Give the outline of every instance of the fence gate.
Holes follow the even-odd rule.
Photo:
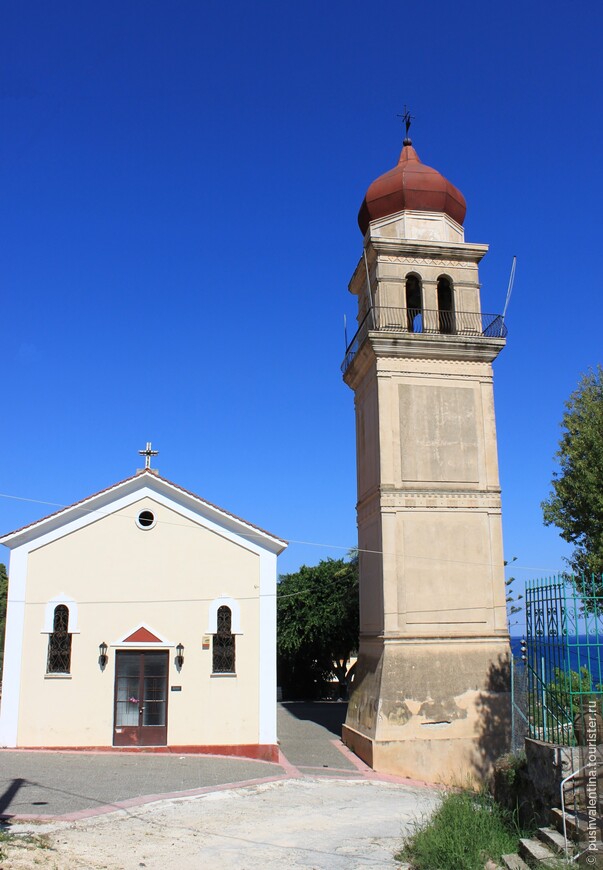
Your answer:
[[[595,836],[601,841],[603,829],[603,577],[593,577],[563,576],[531,583],[526,586],[526,638],[524,644],[524,664],[527,690],[528,724],[530,736],[541,741],[558,745],[564,771],[560,793],[561,803],[575,815],[577,824],[586,830],[593,821]]]
[[[601,580],[597,577],[586,578],[561,576],[547,580],[529,583],[526,588],[526,639],[525,648],[529,719],[531,736],[544,741],[563,745],[585,745],[581,719],[590,706],[599,706],[603,697],[603,597]]]

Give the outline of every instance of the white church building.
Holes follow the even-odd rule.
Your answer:
[[[181,488],[149,468],[64,509],[0,538],[11,551],[0,728],[1,747],[88,748],[137,747],[152,750],[238,754],[268,760],[278,759],[276,728],[276,603],[277,557],[287,542]]]

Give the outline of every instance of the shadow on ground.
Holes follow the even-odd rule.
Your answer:
[[[19,791],[27,781],[21,778],[15,778],[0,796],[0,828],[6,828],[8,825],[8,820],[10,816],[4,814],[4,810],[9,807],[12,801]]]
[[[282,702],[281,706],[298,719],[311,721],[325,728],[339,738],[341,738],[342,726],[346,719],[347,703],[343,702],[299,702]]]

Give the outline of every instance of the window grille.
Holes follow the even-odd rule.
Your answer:
[[[231,609],[226,606],[219,606],[217,613],[217,632],[213,637],[213,673],[235,673],[235,637],[232,633],[231,628],[232,618]]]
[[[53,632],[49,635],[47,669],[47,673],[70,673],[71,651],[71,645],[72,635],[68,632],[69,622],[69,608],[65,605],[59,605],[54,609],[53,628]]]

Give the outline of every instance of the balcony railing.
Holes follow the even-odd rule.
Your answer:
[[[399,333],[404,335],[417,334],[460,336],[476,338],[491,338],[504,339],[507,335],[507,329],[501,315],[486,314],[474,312],[396,308],[379,306],[369,309],[347,349],[341,369],[345,373],[370,330]]]

